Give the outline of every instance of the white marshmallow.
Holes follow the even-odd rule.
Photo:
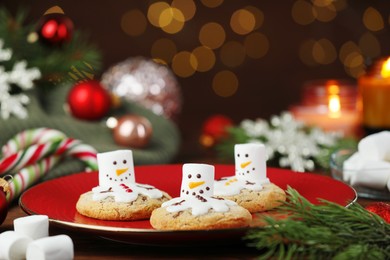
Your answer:
[[[44,215],[32,215],[30,216],[29,216],[18,218],[13,221],[14,225],[14,229],[17,233],[25,235],[29,237],[33,240],[48,236],[49,228],[49,223],[48,216]]]
[[[190,163],[186,163],[188,164],[183,164],[182,172],[182,176],[181,193],[180,197],[186,197],[199,195],[202,196],[210,197],[213,195],[214,185],[214,166],[206,164]]]
[[[266,150],[264,145],[259,143],[248,143],[244,144],[236,144],[234,148],[235,160],[235,174],[238,180],[247,181],[258,183],[264,183],[269,182],[266,173]]]
[[[360,140],[358,147],[359,152],[367,159],[374,160],[381,160],[390,161],[390,131],[383,131],[381,132],[369,135]]]
[[[25,259],[27,247],[32,241],[32,239],[22,234],[18,233],[14,231],[6,231],[0,234],[0,259],[10,260],[14,260]]]
[[[347,182],[350,182],[353,175],[355,175],[359,169],[361,169],[366,161],[367,161],[365,157],[359,152],[355,152],[354,154],[344,161],[343,166],[343,180]]]
[[[390,163],[383,161],[369,161],[364,163],[364,165],[357,171],[355,175],[351,176],[351,185],[359,185],[364,186],[375,189],[384,189],[389,181],[390,175]]]
[[[110,188],[108,187],[116,186],[122,183],[127,184],[131,184],[135,183],[134,167],[132,151],[130,150],[117,150],[112,152],[98,153],[97,157],[99,172],[99,186],[105,187]]]
[[[74,247],[72,239],[66,235],[58,235],[56,236],[46,237],[34,241],[29,244],[27,248],[26,257],[27,260],[69,260],[74,258]]]

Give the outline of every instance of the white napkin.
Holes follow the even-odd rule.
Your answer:
[[[344,174],[343,177],[344,181],[348,182],[352,185],[357,185],[364,186],[375,189],[382,189],[386,188],[390,190],[390,131],[382,131],[382,132],[370,135],[362,139],[361,140],[358,145],[358,151],[345,161],[343,165],[343,170]]]

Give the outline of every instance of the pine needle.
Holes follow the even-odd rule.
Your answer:
[[[380,217],[366,210],[360,205],[355,203],[346,208],[335,203],[323,200],[320,205],[315,205],[311,203],[303,197],[295,190],[290,187],[287,190],[288,200],[278,209],[280,213],[291,214],[287,219],[277,219],[268,216],[264,218],[267,227],[253,229],[247,234],[246,238],[249,242],[249,246],[255,247],[263,253],[259,259],[267,259],[271,257],[275,257],[281,259],[305,258],[310,259],[390,259],[390,224],[388,224]]]

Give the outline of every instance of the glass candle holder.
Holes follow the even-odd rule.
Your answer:
[[[290,111],[297,120],[301,121],[310,126],[314,126],[319,127],[326,131],[340,132],[346,135],[352,135],[356,136],[360,135],[361,117],[360,112],[360,108],[358,100],[358,91],[356,86],[353,82],[345,80],[326,79],[306,82],[302,89],[302,99],[300,104],[291,107]]]
[[[362,110],[363,114],[362,118],[362,122],[367,134],[390,129],[390,57],[387,57],[379,59],[370,66],[365,75],[361,76],[358,80],[359,92],[361,96],[362,104]]]

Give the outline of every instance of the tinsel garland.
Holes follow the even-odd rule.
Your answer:
[[[234,145],[238,143],[243,143],[258,142],[266,144],[268,159],[268,165],[277,164],[274,166],[289,168],[295,171],[302,172],[306,170],[323,169],[328,169],[330,156],[335,151],[341,148],[356,148],[358,142],[353,138],[344,137],[341,133],[335,132],[326,132],[318,128],[310,127],[299,121],[295,120],[293,116],[288,112],[284,112],[279,116],[273,116],[269,121],[262,119],[251,120],[247,119],[242,121],[239,125],[227,128],[227,137],[223,139],[216,145],[216,149],[220,157],[225,159],[234,160]]]
[[[288,217],[286,218],[264,217],[265,227],[251,230],[246,237],[249,246],[255,247],[260,250],[261,254],[260,259],[269,259],[273,257],[280,259],[390,259],[390,224],[386,223],[381,217],[365,209],[357,203],[354,203],[348,207],[344,207],[335,203],[323,200],[321,204],[317,205],[312,204],[302,196],[295,190],[289,187],[287,190],[287,201],[278,209],[278,213]]]

